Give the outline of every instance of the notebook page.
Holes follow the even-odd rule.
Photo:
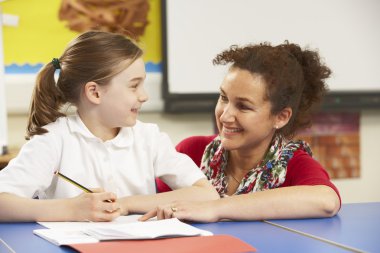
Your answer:
[[[172,237],[195,236],[202,236],[212,235],[212,233],[208,231],[202,230],[180,221],[176,217],[171,219],[161,220],[156,221],[138,222],[121,225],[110,226],[106,227],[96,227],[85,230],[84,232],[89,235],[100,240],[104,240],[137,239],[148,239],[161,238]]]
[[[114,220],[109,222],[89,222],[91,221],[85,222],[37,222],[41,225],[47,228],[55,229],[68,230],[72,231],[75,230],[82,230],[95,227],[102,227],[113,226],[116,224],[127,224],[133,222],[137,222],[138,220],[142,215],[130,215],[126,216],[120,216]]]

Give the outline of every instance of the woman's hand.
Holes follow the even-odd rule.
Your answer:
[[[220,219],[217,214],[217,209],[215,205],[215,201],[199,201],[195,202],[186,201],[188,202],[178,201],[169,204],[160,206],[155,209],[150,211],[142,216],[139,220],[141,221],[145,221],[156,216],[158,220],[163,219],[173,218],[177,218],[181,220],[203,222],[216,222]]]
[[[117,199],[116,194],[109,192],[105,192],[100,189],[92,189],[93,193],[84,193],[72,199],[70,210],[72,210],[72,214],[73,220],[80,221],[111,221],[120,216],[121,214],[121,206]]]
[[[141,217],[140,216],[139,221],[145,221],[149,219],[157,216],[157,220],[175,218],[174,213],[179,210],[178,209],[174,204],[178,202],[173,202],[175,203],[165,205],[161,205],[145,214]]]

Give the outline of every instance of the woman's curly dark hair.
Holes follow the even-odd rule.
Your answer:
[[[324,95],[328,89],[325,80],[331,75],[331,71],[321,60],[318,52],[308,49],[302,49],[299,45],[286,42],[277,46],[272,46],[267,42],[254,45],[248,45],[243,47],[233,46],[217,55],[212,62],[216,65],[223,65],[231,63],[233,67],[246,70],[253,74],[258,74],[262,76],[266,83],[266,99],[270,101],[272,114],[278,113],[283,109],[287,107],[291,108],[293,113],[289,123],[277,131],[286,137],[293,137],[297,131],[311,126],[311,109],[316,105],[320,103]]]

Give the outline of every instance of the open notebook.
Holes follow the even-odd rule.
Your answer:
[[[182,222],[175,218],[162,220],[155,220],[143,222],[134,221],[125,223],[109,223],[105,222],[99,223],[95,223],[89,222],[87,226],[80,227],[75,225],[73,226],[64,226],[61,224],[56,226],[56,228],[39,229],[32,231],[37,235],[57,245],[64,245],[86,243],[91,243],[110,240],[128,240],[151,239],[192,236],[205,236],[212,235],[211,232],[199,229]]]

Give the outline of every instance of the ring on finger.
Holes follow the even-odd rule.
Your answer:
[[[176,207],[171,207],[172,212],[174,212],[178,211],[178,208]]]

